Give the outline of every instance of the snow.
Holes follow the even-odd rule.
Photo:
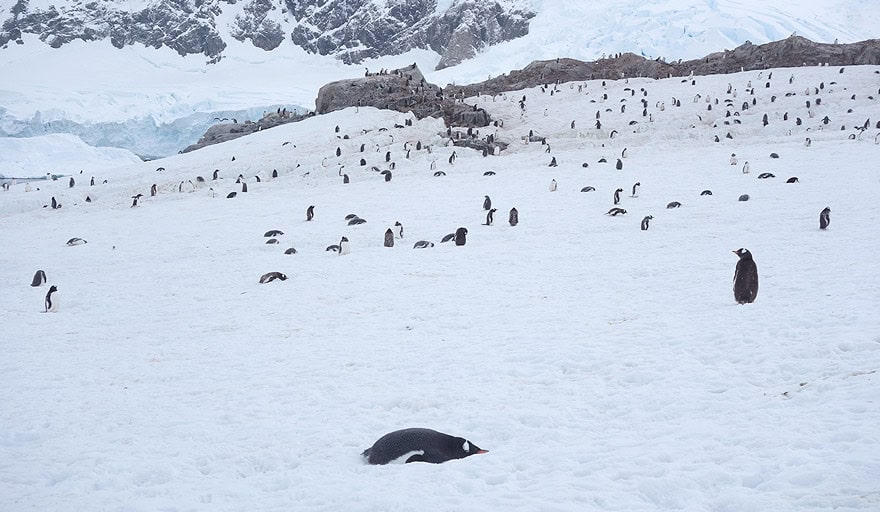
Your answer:
[[[73,174],[87,167],[91,170],[102,170],[142,161],[138,157],[129,151],[119,148],[96,148],[86,144],[76,136],[64,134],[51,134],[38,137],[22,138],[0,138],[0,175],[7,177],[43,177],[46,173],[61,174]]]
[[[460,147],[451,166],[440,120],[422,120],[400,130],[406,115],[366,108],[323,115],[190,153],[103,171],[107,185],[68,188],[64,179],[29,193],[19,184],[0,194],[2,308],[0,382],[0,492],[4,511],[43,510],[627,510],[810,511],[879,509],[880,454],[878,277],[875,268],[878,217],[877,128],[849,141],[854,125],[880,120],[878,67],[776,69],[766,90],[767,71],[695,79],[636,80],[564,85],[552,96],[537,89],[477,100],[505,124],[497,138],[514,143],[500,156],[487,158]],[[490,452],[443,464],[365,465],[359,454],[384,434],[405,427],[426,427],[466,438]],[[731,288],[738,247],[752,251],[762,279],[756,303],[737,306]],[[59,313],[41,314],[45,289],[27,286],[38,267],[59,288]],[[415,240],[438,240],[461,225],[469,229],[467,245],[412,250]],[[639,198],[623,197],[624,217],[607,217],[613,191],[641,181]],[[728,81],[737,91],[734,106],[754,97],[758,104],[738,117],[723,118]],[[407,235],[392,248],[382,247],[383,232],[399,220]],[[383,167],[387,149],[395,156],[394,179],[387,184],[369,166]],[[192,193],[176,193],[178,183],[202,175],[209,181]],[[323,251],[345,234],[352,242],[345,257]],[[494,226],[484,226],[483,195],[499,208]],[[131,194],[146,193],[155,182],[161,193],[130,209]],[[550,147],[518,142],[530,129],[547,137]],[[267,271],[283,271],[290,279],[261,285],[257,278]],[[417,140],[433,147],[404,158],[403,143]],[[645,88],[654,123],[641,118],[639,89]],[[817,214],[827,205],[833,210],[830,228],[820,232]],[[728,164],[731,152],[752,165],[750,175]],[[277,247],[263,244],[268,229],[284,230]],[[506,224],[506,211],[515,205],[521,215],[518,227]],[[343,217],[353,212],[368,223],[349,228]],[[65,205],[57,211],[41,208],[53,195]],[[743,123],[713,128],[706,116]],[[250,187],[245,195],[234,181],[241,172]],[[613,166],[624,147],[628,149],[622,172]],[[336,173],[341,163],[352,182],[344,186]],[[803,101],[823,98],[809,117]],[[650,231],[639,231],[639,221],[653,214]],[[73,248],[64,243],[74,235],[89,242]],[[101,199],[86,205],[81,198],[95,190]],[[521,118],[517,101],[525,93],[528,109]],[[314,204],[315,220],[305,223],[305,208]],[[448,176],[432,177],[431,160]],[[707,112],[706,95],[722,103]],[[774,172],[776,179],[757,180],[759,172]],[[603,130],[592,127],[600,110]],[[664,209],[674,199],[682,209]]]

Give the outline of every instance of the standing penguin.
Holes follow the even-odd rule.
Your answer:
[[[622,170],[623,168],[623,163],[621,159],[617,159],[616,165],[616,169],[618,170]]]
[[[394,234],[393,232],[390,228],[386,230],[384,238],[384,246],[387,247],[393,247],[394,245]]]
[[[549,190],[552,192],[557,190],[557,181],[554,179],[552,179],[550,185]]]
[[[649,215],[643,218],[641,222],[641,230],[645,231],[648,230],[649,226],[649,221],[653,219],[653,216]]]
[[[349,241],[347,237],[343,236],[339,244],[339,255],[346,255],[350,253],[350,246]]]
[[[75,185],[75,181],[73,177],[71,177],[69,181],[69,188],[73,188]]]
[[[306,216],[307,216],[306,221],[312,221],[314,216],[314,205],[310,205],[307,209]]]
[[[487,211],[491,209],[492,207],[492,203],[490,197],[487,195],[483,196],[485,197],[483,204],[483,209]]]
[[[408,428],[386,434],[380,438],[369,448],[363,451],[362,455],[368,464],[377,465],[383,465],[394,462],[404,463],[417,462],[440,463],[455,459],[461,459],[476,454],[488,453],[462,437],[456,437],[427,428]]]
[[[46,273],[41,269],[36,271],[31,284],[32,287],[37,287],[41,286],[47,282]]]
[[[747,249],[741,248],[733,252],[738,255],[739,259],[736,268],[734,278],[734,295],[737,303],[742,304],[754,302],[758,291],[758,276],[757,267],[750,252]]]
[[[157,184],[153,184],[152,186],[151,184],[150,193],[151,197],[155,197],[156,196],[158,191],[157,186]]]
[[[619,188],[615,190],[613,197],[613,203],[614,205],[618,205],[620,201],[620,193],[623,192],[623,188]]]
[[[637,182],[633,184],[632,189],[632,193],[631,197],[636,198],[634,197],[638,197],[638,189],[640,186],[641,185],[640,182]]]
[[[396,221],[394,225],[395,227],[398,231],[398,237],[401,239],[405,238],[404,237],[404,228],[402,224],[398,221]]]
[[[49,289],[45,297],[44,302],[45,312],[54,312],[58,311],[57,288],[54,284]]]
[[[825,230],[830,223],[830,214],[831,210],[830,207],[826,207],[820,212],[819,221],[819,225],[820,229]]]
[[[466,236],[468,232],[467,228],[463,227],[459,227],[455,232],[454,237],[454,241],[456,246],[464,246],[466,243]]]
[[[515,208],[511,208],[509,215],[509,224],[512,226],[516,226],[518,223],[518,210],[514,207]]]
[[[484,225],[490,226],[493,224],[494,220],[494,212],[498,210],[495,208],[491,208],[487,213],[486,219],[486,223]]]

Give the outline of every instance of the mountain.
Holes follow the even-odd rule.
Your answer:
[[[528,31],[528,21],[535,13],[508,0],[457,0],[441,8],[436,0],[314,0],[310,1],[286,0],[277,3],[269,0],[207,0],[160,0],[134,6],[130,2],[57,0],[48,4],[19,0],[7,9],[0,30],[0,46],[24,43],[22,35],[33,34],[55,49],[77,39],[87,41],[108,40],[117,48],[137,44],[155,48],[168,47],[181,55],[202,54],[212,63],[222,58],[229,40],[248,41],[255,47],[268,51],[276,49],[287,39],[310,52],[337,57],[347,63],[359,63],[368,58],[400,54],[416,48],[431,49],[442,56],[438,67],[448,67],[471,57],[485,47],[525,35]]]

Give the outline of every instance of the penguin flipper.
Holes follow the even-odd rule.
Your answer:
[[[370,456],[371,448],[368,448],[362,452],[361,455],[364,459],[368,461]]]

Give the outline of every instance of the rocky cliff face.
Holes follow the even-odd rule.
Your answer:
[[[138,43],[153,48],[169,47],[181,54],[204,54],[212,63],[221,58],[229,37],[269,51],[278,47],[287,39],[311,52],[336,57],[347,63],[357,63],[367,58],[400,54],[415,48],[434,50],[442,56],[439,67],[455,65],[488,46],[528,34],[528,22],[535,14],[519,8],[510,0],[455,0],[446,10],[438,11],[437,0],[154,0],[137,10],[129,9],[129,4],[104,0],[82,1],[56,0],[47,7],[29,5],[29,0],[17,0],[7,12],[0,8],[0,48],[11,43],[23,44],[22,34],[35,34],[45,43],[56,48],[76,39],[91,41],[109,39],[117,48]]]

